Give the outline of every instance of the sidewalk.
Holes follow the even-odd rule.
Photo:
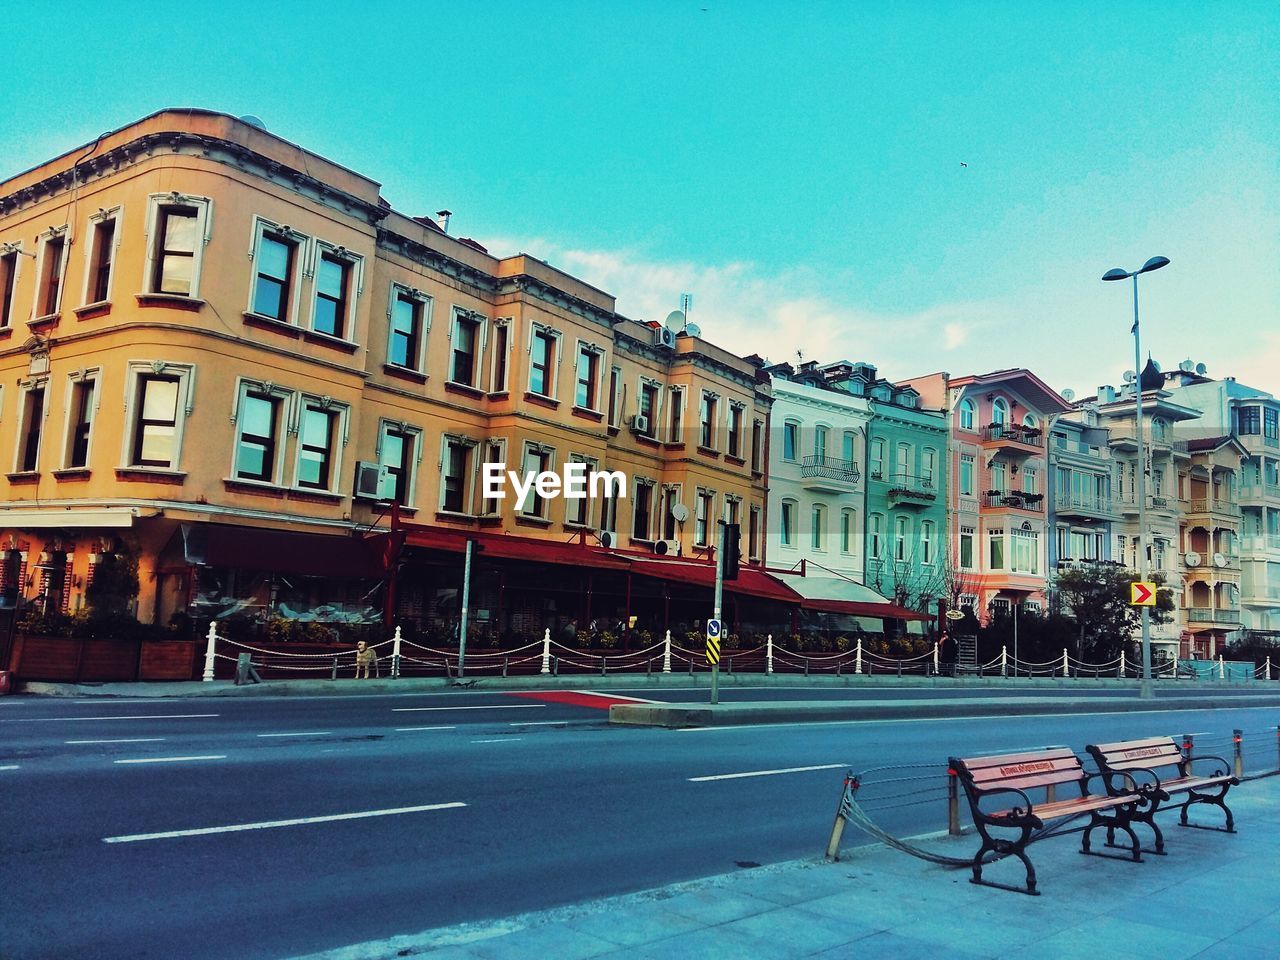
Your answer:
[[[1239,834],[1178,828],[1176,810],[1163,817],[1168,856],[1147,856],[1138,864],[1079,856],[1079,835],[1054,837],[1030,848],[1043,895],[1032,897],[969,884],[967,870],[940,867],[879,845],[844,851],[842,862],[800,861],[489,923],[446,928],[311,955],[304,960],[379,960],[405,957],[438,960],[518,960],[522,958],[649,960],[840,958],[1000,958],[1004,960],[1094,960],[1099,956],[1129,955],[1174,960],[1273,960],[1280,952],[1280,776],[1244,782],[1229,794]],[[974,836],[933,840],[926,845],[952,856],[970,856],[979,843]],[[1015,861],[988,868],[992,880],[1002,868],[1021,881],[1021,866]],[[1205,810],[1198,821],[1215,824],[1214,811]],[[815,849],[827,838],[815,835]]]

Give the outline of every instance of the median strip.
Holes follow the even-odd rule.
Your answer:
[[[848,768],[846,763],[820,765],[755,771],[688,778],[690,782],[706,782],[798,773],[844,768]]]
[[[226,759],[226,755],[202,755],[196,756],[120,759],[112,762],[116,764],[170,763],[175,762],[219,760]]]
[[[124,843],[238,832],[360,819],[461,808],[468,806],[460,801],[434,804],[329,815],[201,828],[109,837],[102,838],[105,843]]]

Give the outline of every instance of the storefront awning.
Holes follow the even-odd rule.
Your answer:
[[[405,546],[459,553],[464,551],[467,540],[472,540],[485,558],[497,558],[603,569],[625,570],[629,566],[626,558],[605,550],[590,542],[583,543],[577,538],[567,542],[483,532],[472,532],[405,524],[400,529],[405,538]]]
[[[800,595],[802,608],[819,612],[842,614],[853,616],[922,621],[932,620],[930,615],[895,605],[867,586],[838,577],[819,577],[784,575],[779,576],[786,586]]]
[[[359,578],[384,576],[384,569],[378,560],[376,545],[341,533],[331,535],[214,524],[191,525],[185,545],[189,562],[202,562],[212,566],[225,566],[297,575]]]
[[[138,507],[101,507],[97,508],[43,509],[0,509],[0,526],[24,529],[121,529],[131,527],[135,519],[144,516],[155,516],[159,511],[152,509],[144,510]]]
[[[637,574],[714,589],[715,577],[715,566],[710,563],[700,563],[676,559],[630,557],[632,571]],[[739,570],[738,579],[724,582],[724,591],[740,595],[794,604],[801,600],[800,596],[776,578],[760,570],[743,565]]]

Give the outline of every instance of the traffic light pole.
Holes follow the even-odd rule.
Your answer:
[[[716,572],[714,596],[714,610],[713,619],[721,623],[726,532],[727,524],[723,521],[717,521],[717,527],[718,531],[716,557]],[[719,703],[718,691],[719,665],[717,657],[717,662],[711,665],[711,684],[710,703],[714,705]]]

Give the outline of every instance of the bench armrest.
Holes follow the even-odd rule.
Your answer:
[[[1107,795],[1113,795],[1120,792],[1129,793],[1138,793],[1139,785],[1134,777],[1128,771],[1106,770],[1084,774],[1083,782],[1087,785],[1090,780],[1102,778]],[[1113,778],[1121,778],[1126,784],[1126,788],[1122,791],[1117,790],[1113,783]],[[1149,773],[1152,777],[1156,776],[1151,771],[1139,768],[1139,772]]]
[[[1201,754],[1203,755],[1194,755],[1185,761],[1185,768],[1189,774],[1196,763],[1203,761],[1215,761],[1221,764],[1222,768],[1221,773],[1227,775],[1231,775],[1233,768],[1233,764],[1223,757],[1214,755]]]
[[[995,820],[994,815],[989,813],[982,808],[982,801],[989,797],[1005,794],[1015,796],[1021,799],[1023,805],[1012,807],[1013,816],[999,819],[1014,821],[1033,818],[1033,803],[1025,792],[1019,789],[1010,787],[996,787],[988,790],[976,790],[971,805],[975,814],[989,821]]]

